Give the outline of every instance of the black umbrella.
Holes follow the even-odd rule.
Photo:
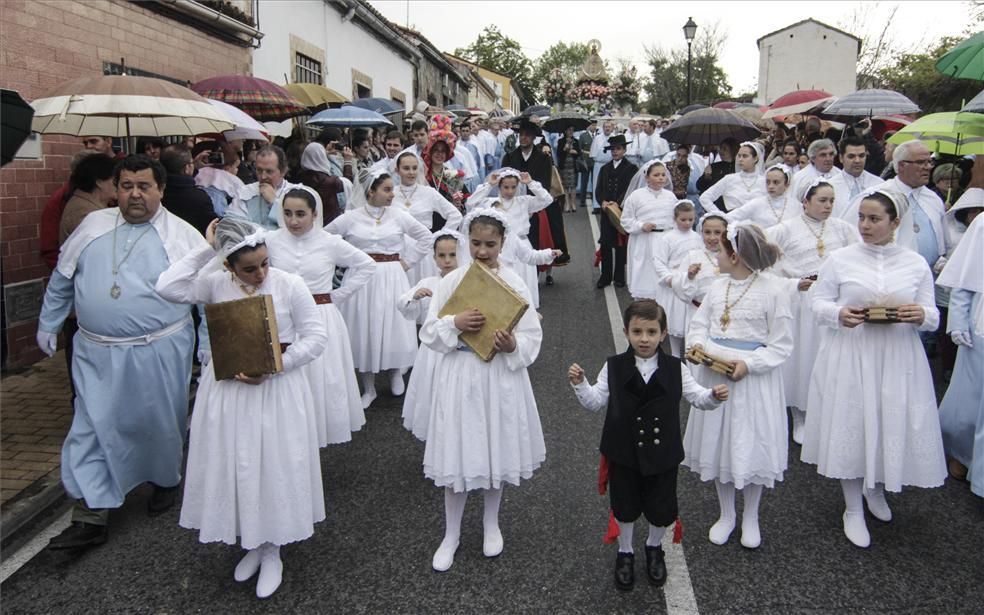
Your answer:
[[[678,114],[682,116],[694,111],[708,108],[708,106],[702,104],[696,103],[688,106],[680,110]]]
[[[16,153],[31,133],[31,126],[34,113],[33,107],[24,100],[17,91],[2,89],[0,93],[0,139],[0,147],[0,165],[5,165],[12,161]]]
[[[551,113],[551,108],[546,105],[532,105],[523,110],[521,115],[528,117],[532,116],[545,117],[549,116]]]
[[[761,136],[761,131],[747,120],[734,114],[729,110],[710,108],[705,108],[690,112],[677,120],[666,129],[661,132],[660,136],[670,142],[679,144],[702,145],[719,145],[725,138],[732,137],[740,142],[753,139]]]
[[[542,126],[545,131],[555,133],[564,133],[568,127],[572,127],[576,131],[586,129],[591,122],[591,120],[588,116],[574,112],[561,112],[548,117]]]

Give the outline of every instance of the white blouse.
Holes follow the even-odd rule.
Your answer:
[[[726,218],[730,224],[741,222],[748,222],[759,226],[764,230],[797,217],[803,213],[803,206],[794,200],[787,190],[782,196],[774,198],[768,195],[750,200],[745,205],[726,214]]]
[[[377,264],[363,252],[341,238],[316,227],[299,237],[293,235],[286,229],[280,229],[266,236],[271,266],[300,276],[312,294],[330,294],[334,303],[340,302],[368,283]],[[336,265],[347,269],[340,287],[333,290],[333,280]]]
[[[398,298],[397,303],[397,308],[406,319],[421,325],[425,322],[431,299],[436,291],[441,279],[439,276],[430,276],[421,280]],[[431,296],[426,296],[416,299],[414,297],[417,291],[425,288],[431,291]]]
[[[348,243],[368,254],[399,254],[408,265],[413,265],[425,255],[431,252],[432,235],[428,228],[419,222],[406,212],[393,207],[375,207],[366,205],[362,208],[347,211],[335,219],[325,227],[326,231],[343,237]],[[405,251],[405,234],[417,241],[417,250]]]
[[[831,216],[823,223],[803,214],[798,217],[767,229],[768,239],[781,247],[782,256],[773,269],[784,277],[798,279],[818,273],[824,260],[837,249],[860,241],[859,235],[855,227],[845,221]],[[818,244],[822,238],[824,249],[822,256],[819,251]]]
[[[510,199],[487,196],[493,187],[486,182],[479,186],[466,201],[466,205],[469,211],[475,208],[491,208],[496,201],[500,202],[499,210],[503,212],[509,220],[510,232],[521,238],[526,238],[530,229],[529,219],[531,215],[546,208],[553,202],[553,198],[548,191],[544,189],[539,182],[532,181],[526,186],[533,195],[518,195]],[[466,233],[468,229],[463,229]]]
[[[284,372],[309,363],[321,355],[328,340],[324,324],[310,291],[299,276],[271,267],[263,283],[257,290],[257,295],[270,295],[273,299],[280,343],[290,343],[282,358]],[[202,273],[217,255],[209,245],[188,254],[160,275],[156,287],[157,292],[168,301],[189,304],[208,304],[243,299],[247,296],[237,280],[233,280],[228,271],[210,269],[212,273]]]
[[[661,284],[668,285],[676,270],[691,251],[701,247],[702,241],[699,235],[693,230],[682,231],[675,229],[665,233],[654,248],[653,264]]]
[[[840,328],[839,315],[841,307],[897,306],[912,303],[922,306],[926,316],[919,330],[935,332],[939,323],[939,312],[935,304],[933,276],[925,260],[918,253],[893,243],[883,246],[858,243],[844,248],[830,255],[820,269],[817,283],[813,287],[813,310],[819,322],[833,328]]]
[[[390,206],[403,209],[430,230],[433,223],[432,215],[436,213],[445,219],[446,223],[443,229],[450,230],[455,230],[459,228],[462,217],[461,213],[452,203],[448,201],[435,189],[430,186],[417,184],[409,187],[398,184],[394,190],[394,198]]]
[[[691,250],[686,254],[675,269],[672,280],[672,288],[675,294],[683,300],[691,302],[695,301],[702,302],[711,285],[721,276],[718,269],[717,252],[712,252],[702,245],[700,248]],[[702,266],[693,279],[689,278],[688,273],[690,266],[698,263]]]
[[[699,197],[705,211],[718,211],[717,207],[713,202],[723,196],[726,210],[731,211],[741,207],[755,198],[768,197],[764,175],[755,173],[740,172],[727,175],[709,188]]]
[[[667,231],[675,228],[674,217],[674,209],[678,200],[672,192],[666,189],[656,191],[646,186],[634,191],[625,198],[622,209],[621,223],[626,232],[630,234],[638,234],[643,233],[643,225],[647,223],[654,223],[659,230]]]

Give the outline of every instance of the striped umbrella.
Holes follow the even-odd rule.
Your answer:
[[[899,130],[888,142],[898,144],[913,139],[921,140],[932,152],[955,155],[984,154],[984,115],[978,113],[958,112],[947,112],[926,115]]]
[[[192,85],[190,88],[204,97],[225,102],[242,110],[250,116],[261,122],[270,121],[280,121],[309,113],[304,104],[289,93],[282,87],[273,82],[255,77],[242,75],[229,75],[208,78]]]
[[[891,90],[875,89],[865,89],[853,92],[840,98],[825,108],[821,116],[831,119],[850,122],[859,117],[871,117],[877,115],[908,114],[921,112],[919,106],[902,94]]]
[[[307,125],[325,127],[368,127],[393,126],[392,122],[379,113],[370,110],[349,105],[335,109],[327,109],[316,114],[308,120]]]
[[[673,143],[696,145],[718,145],[725,139],[730,137],[740,141],[750,140],[761,136],[761,131],[749,121],[736,115],[728,110],[705,108],[689,112],[672,123],[668,128],[661,132],[660,136]]]
[[[967,112],[984,113],[984,90],[983,90],[969,101],[965,105],[961,110]]]
[[[807,114],[819,112],[825,106],[836,100],[835,96],[823,90],[797,90],[783,95],[774,100],[762,117],[766,119],[794,114]]]

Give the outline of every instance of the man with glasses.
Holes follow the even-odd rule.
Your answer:
[[[269,230],[276,230],[279,226],[279,212],[280,200],[286,192],[302,185],[289,182],[284,178],[287,168],[285,152],[275,145],[266,145],[258,151],[255,158],[256,173],[259,180],[245,186],[227,209],[227,215],[244,218]],[[366,147],[367,140],[361,144]]]

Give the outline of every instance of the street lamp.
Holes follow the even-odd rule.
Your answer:
[[[687,70],[687,106],[691,105],[692,91],[692,85],[691,68],[692,58],[691,51],[692,43],[696,35],[697,25],[689,16],[688,21],[683,27],[684,34],[688,47]]]

